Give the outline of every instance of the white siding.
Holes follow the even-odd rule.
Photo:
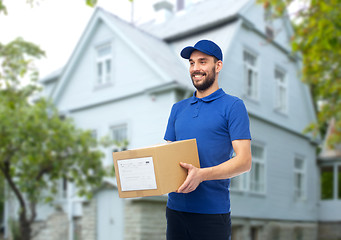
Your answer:
[[[87,43],[82,52],[81,56],[78,57],[78,61],[72,72],[68,77],[68,82],[64,86],[58,104],[60,110],[72,109],[89,105],[94,103],[98,103],[111,99],[125,96],[162,83],[156,73],[138,57],[134,53],[129,46],[122,41],[106,26],[102,22],[94,32],[91,39],[88,39]],[[113,60],[112,71],[113,75],[111,83],[102,88],[95,88],[96,74],[96,47],[109,42],[112,44]]]
[[[302,133],[303,129],[315,119],[311,107],[311,103],[307,97],[305,87],[298,77],[297,67],[295,62],[293,62],[282,52],[277,48],[249,30],[241,28],[230,48],[229,52],[225,54],[226,58],[224,62],[224,67],[221,73],[220,80],[220,84],[227,93],[241,97],[245,101],[248,111],[276,123],[300,133]],[[243,49],[250,49],[257,54],[259,71],[258,72],[259,96],[258,101],[248,99],[244,94],[243,69]],[[276,67],[280,67],[286,70],[288,99],[288,110],[286,115],[275,111],[276,104],[275,100],[276,88],[276,83],[274,75],[274,71]]]
[[[264,143],[266,150],[266,189],[265,194],[255,194],[247,192],[232,192],[231,197],[232,212],[233,216],[267,219],[297,220],[308,221],[315,221],[317,218],[317,210],[316,212],[318,197],[317,188],[318,180],[316,172],[315,153],[315,147],[307,140],[275,126],[267,124],[262,121],[251,117],[251,128],[253,141]],[[299,200],[295,199],[294,184],[294,160],[297,155],[302,156],[306,159],[306,173],[307,181],[305,186],[307,194],[305,200]]]
[[[85,129],[91,129],[96,130],[99,138],[109,134],[110,127],[121,124],[127,124],[128,134],[129,148],[143,147],[163,142],[163,137],[173,101],[172,93],[166,93],[157,95],[141,94],[122,100],[91,108],[87,108],[76,112],[71,113],[71,115],[78,127]],[[111,148],[104,150],[107,155],[104,161],[105,165],[112,164]]]
[[[275,33],[274,41],[275,41],[281,45],[281,46],[290,51],[291,48],[290,39],[291,36],[288,35],[292,30],[291,26],[288,25],[288,20],[283,18],[278,18],[273,20],[273,24],[274,35]],[[253,4],[250,8],[246,9],[246,10],[243,14],[243,16],[249,20],[249,21],[255,25],[255,28],[264,33],[265,33],[265,28],[266,24],[264,16],[264,11],[265,11],[262,4]]]

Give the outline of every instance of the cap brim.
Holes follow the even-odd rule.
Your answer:
[[[193,47],[189,47],[191,46],[185,48],[181,51],[180,55],[182,55],[180,56],[186,59],[189,59],[193,51],[198,50]]]
[[[186,47],[182,50],[180,54],[181,56],[182,57],[186,59],[190,59],[190,57],[193,52],[193,51],[197,50],[208,55],[213,56],[215,55],[210,52],[197,48],[189,46],[187,47]]]

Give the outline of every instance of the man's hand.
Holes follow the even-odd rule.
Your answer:
[[[180,162],[181,167],[182,167],[188,170],[188,174],[186,179],[182,185],[181,185],[177,191],[179,193],[188,193],[194,191],[202,181],[204,181],[203,173],[203,169],[198,168],[190,164]]]

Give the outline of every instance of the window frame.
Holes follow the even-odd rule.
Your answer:
[[[252,194],[263,195],[267,194],[266,193],[266,186],[267,188],[266,179],[267,179],[266,175],[266,171],[267,167],[266,162],[267,157],[266,154],[266,148],[265,144],[258,142],[252,141],[251,146],[252,147],[253,146],[262,148],[263,152],[262,160],[256,158],[256,160],[253,154],[252,157],[252,165],[251,170],[250,172],[242,174],[231,179],[230,189],[234,192],[248,192]],[[255,168],[255,164],[262,164],[263,166],[263,175],[260,176],[263,177],[263,187],[261,191],[257,191],[253,190],[251,186],[252,184],[252,176],[251,172]]]
[[[262,158],[256,158],[253,154],[252,157],[252,165],[250,173],[247,173],[250,175],[249,186],[250,192],[257,194],[265,194],[266,190],[266,151],[265,146],[266,145],[255,142],[251,144],[251,148],[252,150],[252,146],[261,148],[263,152],[262,153]],[[253,181],[252,177],[252,173],[253,169],[255,172],[256,168],[256,164],[259,165],[261,165],[262,168],[263,174],[259,173],[260,175],[259,176],[264,178],[257,183],[258,184],[262,184],[261,189],[259,190],[255,190],[251,187],[253,183],[251,182]],[[263,179],[263,183],[261,182]]]
[[[107,86],[113,82],[113,46],[112,42],[106,42],[95,47],[95,87]],[[99,52],[105,48],[109,48],[108,53],[101,56]],[[99,76],[99,64],[101,64],[101,76]],[[108,73],[107,68],[107,63],[109,60],[109,66],[110,71]]]
[[[341,199],[341,163],[339,162],[335,162],[331,164],[322,164],[319,169],[320,175],[319,173],[320,187],[320,200],[323,201],[340,201]],[[330,169],[332,170],[328,172],[332,173],[331,174],[331,184],[331,194],[332,196],[328,198],[321,198],[323,197],[322,192],[323,185],[322,182],[322,169],[326,168],[325,169],[331,168]]]
[[[300,201],[298,200],[303,201],[307,199],[307,162],[305,157],[300,155],[296,155],[294,158],[294,165],[293,169],[294,177],[294,187],[293,185],[294,192],[294,196],[295,200]],[[302,176],[301,190],[296,184],[297,184],[296,179],[297,174]],[[302,160],[303,164],[301,165],[303,166],[301,169],[296,167],[296,160]]]
[[[276,66],[274,70],[275,90],[275,107],[275,111],[285,114],[289,113],[288,112],[288,91],[289,91],[288,87],[288,83],[287,72],[282,68]],[[284,99],[285,100],[281,99],[281,90],[284,89]],[[277,75],[278,74],[282,74],[283,78],[283,79],[278,78]]]
[[[243,65],[244,71],[243,69],[244,87],[244,94],[246,97],[255,101],[259,101],[259,69],[258,64],[259,60],[258,53],[257,55],[254,51],[247,49],[249,48],[244,48],[243,51],[243,57],[242,55],[243,61]],[[252,63],[246,59],[246,54],[254,58],[254,63]],[[250,83],[249,85],[250,81],[249,75],[250,77],[250,70],[251,72],[251,85]]]
[[[115,143],[114,143],[112,151],[116,152],[119,151],[127,150],[129,142],[128,144],[128,124],[126,123],[122,123],[120,124],[116,124],[111,126],[110,129],[110,138],[113,142],[116,141],[121,141],[123,142],[123,146],[120,146]],[[125,139],[115,139],[114,132],[116,130],[121,130],[124,129],[125,131]]]

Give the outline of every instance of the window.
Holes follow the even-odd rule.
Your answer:
[[[260,240],[261,238],[261,229],[262,231],[261,227],[259,227],[253,226],[252,228],[251,226],[250,233],[250,240]]]
[[[115,145],[114,150],[115,151],[119,151],[126,150],[127,148],[128,143],[127,132],[127,126],[124,124],[122,125],[115,126],[111,128],[112,139]]]
[[[68,197],[68,185],[69,185],[66,177],[61,177],[63,178],[59,179],[58,188],[58,196],[60,199],[64,199]]]
[[[231,190],[242,191],[247,191],[248,189],[248,175],[246,174],[242,174],[240,175],[235,177],[231,179],[231,181],[230,186]],[[235,152],[233,152],[233,156],[231,157],[235,157]]]
[[[96,65],[96,77],[97,77],[96,81],[96,85],[102,85],[110,82],[111,81],[112,65],[112,56],[111,45],[107,44],[97,48]]]
[[[300,157],[296,157],[294,161],[294,184],[295,198],[298,199],[304,199],[305,197],[305,163],[304,159]]]
[[[242,240],[243,238],[243,227],[239,225],[235,226],[234,224],[232,227],[232,231],[233,233],[231,237],[231,240]]]
[[[251,146],[252,158],[252,168],[250,172],[250,191],[260,193],[264,193],[265,191],[265,172],[264,170],[265,166],[264,148],[261,146],[252,144]]]
[[[281,112],[286,112],[287,110],[287,86],[286,77],[284,72],[278,69],[275,69],[275,74],[274,72],[275,77],[276,87],[276,99],[275,101],[276,105],[275,109]]]
[[[321,185],[321,198],[322,200],[333,199],[334,180],[333,182],[334,175],[333,166],[327,166],[321,168],[321,179],[320,177]]]
[[[271,228],[270,231],[269,235],[270,235],[269,239],[274,240],[280,240],[281,238],[281,231],[280,227],[276,226],[275,226]]]
[[[250,172],[248,173],[242,174],[236,177],[232,178],[231,183],[231,190],[240,191],[249,191],[255,193],[264,193],[265,191],[265,157],[264,148],[263,146],[252,143],[251,147],[252,157],[252,168]]]
[[[258,84],[257,61],[257,57],[253,54],[248,51],[244,51],[243,55],[244,65],[244,72],[245,92],[246,96],[252,99],[257,100],[258,96]]]
[[[68,183],[67,179],[65,177],[63,178],[62,179],[62,196],[63,198],[67,198]]]
[[[320,186],[321,184],[321,199],[324,200],[338,199],[341,200],[341,165],[335,164],[334,165],[321,167]]]
[[[231,190],[242,191],[247,191],[248,189],[248,176],[247,174],[243,174],[241,175],[240,175],[231,179]]]
[[[92,130],[91,133],[91,137],[96,140],[98,139],[97,130]]]
[[[302,228],[295,228],[294,231],[294,240],[303,240],[304,238],[304,232]]]

